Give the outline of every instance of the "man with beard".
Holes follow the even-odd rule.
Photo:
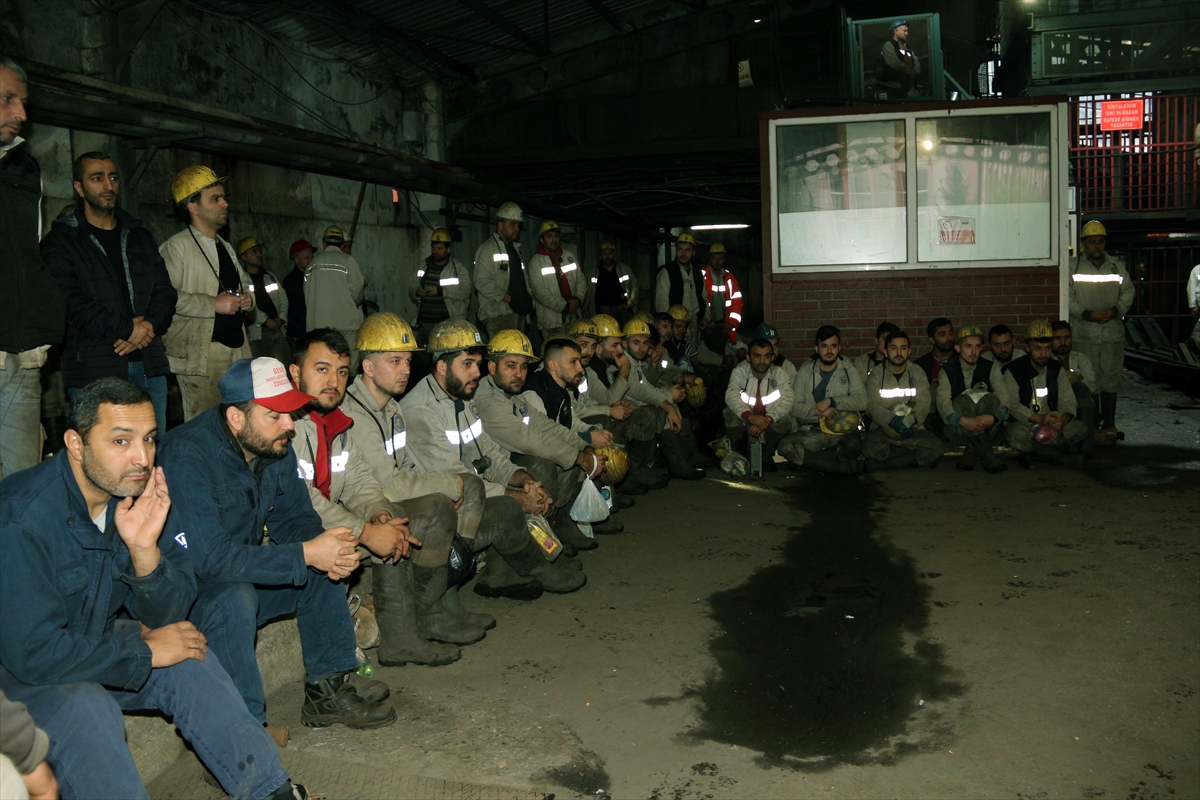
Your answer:
[[[840,356],[840,330],[831,325],[823,325],[816,331],[814,355],[800,366],[791,385],[794,398],[792,416],[799,427],[798,431],[788,435],[779,443],[779,452],[794,466],[804,466],[824,472],[856,474],[859,470],[858,457],[861,453],[861,413],[867,409],[868,399],[865,387],[857,369]]]
[[[637,280],[628,265],[617,261],[615,257],[615,246],[610,239],[601,243],[599,250],[599,264],[589,279],[589,289],[585,306],[590,314],[600,313],[610,315],[623,324],[636,309],[639,291]]]
[[[749,440],[761,439],[763,445],[762,462],[764,469],[772,469],[773,458],[781,440],[791,431],[790,417],[794,403],[793,389],[782,369],[773,364],[774,350],[768,341],[757,339],[750,342],[748,358],[733,369],[725,395],[725,433],[734,447],[745,455],[749,453]]]
[[[955,350],[955,329],[952,322],[946,318],[936,318],[927,324],[927,335],[932,348],[929,352],[913,360],[914,364],[923,370],[929,384],[930,391],[935,397],[941,371],[958,356]],[[924,422],[925,429],[944,439],[944,423],[935,404]]]
[[[352,445],[348,432],[354,421],[341,410],[349,375],[350,346],[339,332],[327,328],[310,331],[298,341],[289,373],[293,383],[311,398],[306,414],[296,419],[294,446],[301,480],[307,484],[310,501],[326,528],[348,526],[372,556],[371,577],[384,571],[404,571],[409,598],[401,598],[415,604],[417,629],[424,638],[454,645],[474,644],[485,636],[486,628],[460,615],[451,613],[441,601],[447,590],[448,557],[457,521],[452,500],[438,493],[410,500],[401,506],[390,501],[359,447]],[[432,663],[445,664],[457,659],[456,651],[433,654]],[[385,579],[381,582],[389,585],[398,581]]]
[[[869,471],[898,469],[920,466],[934,467],[945,450],[939,437],[924,429],[923,424],[929,414],[933,399],[925,372],[909,359],[909,336],[900,330],[887,336],[888,363],[872,371],[867,380],[868,412],[874,424],[864,440],[863,449]]]
[[[61,341],[64,322],[62,297],[39,252],[42,223],[40,207],[42,196],[40,164],[28,151],[19,133],[26,120],[27,75],[19,65],[0,54],[0,184],[0,242],[4,243],[5,257],[0,264],[0,280],[7,293],[6,313],[0,317],[0,478],[37,464],[41,456],[39,421],[41,410],[41,371],[51,345]]]
[[[207,166],[189,166],[175,176],[172,188],[174,202],[190,221],[188,227],[166,240],[159,249],[177,293],[175,315],[164,342],[171,369],[179,383],[185,421],[220,403],[219,381],[234,361],[252,357],[243,329],[244,315],[254,308],[253,294],[247,290],[250,278],[237,264],[233,248],[218,232],[228,224],[229,206],[224,185],[227,178],[220,178]]]
[[[921,71],[920,59],[907,45],[909,30],[906,20],[896,20],[890,26],[891,38],[884,43],[881,50],[881,62],[880,83],[886,88],[887,100],[899,100],[916,94],[914,85]]]
[[[689,231],[678,235],[675,248],[676,254],[675,259],[660,267],[656,279],[655,312],[667,312],[672,306],[681,305],[687,310],[689,320],[697,323],[684,326],[687,332],[686,339],[695,345],[700,332],[698,326],[707,313],[707,304],[704,294],[704,276],[702,267],[694,262],[695,238]]]
[[[1034,459],[1069,467],[1082,468],[1084,457],[1076,452],[1088,434],[1085,424],[1076,418],[1077,404],[1067,371],[1053,356],[1053,331],[1047,320],[1035,320],[1029,324],[1026,334],[1027,358],[1016,360],[1003,369],[999,390],[1010,417],[1004,429],[1008,443],[1018,454],[1018,462],[1026,469],[1031,468]]]
[[[544,220],[540,227],[539,236],[539,247],[529,263],[528,281],[534,300],[539,340],[563,332],[567,324],[579,318],[586,293],[587,282],[574,254],[561,247],[561,229],[554,220]]]
[[[604,457],[596,455],[593,448],[611,444],[613,435],[576,419],[571,413],[572,398],[565,383],[554,394],[556,412],[567,421],[567,427],[548,417],[542,403],[532,403],[524,394],[530,363],[539,361],[532,354],[532,344],[520,331],[501,331],[491,338],[488,348],[488,375],[482,378],[476,397],[478,412],[490,436],[507,454],[510,459],[527,471],[548,490],[555,501],[547,516],[567,551],[595,549],[597,542],[582,532],[569,513],[586,477],[596,477],[604,468]],[[555,341],[554,354],[561,353],[564,342],[570,342],[575,361],[569,368],[574,389],[582,379],[583,370],[578,361],[578,347],[569,339],[551,337],[546,344]],[[598,533],[619,533],[624,528],[618,523],[593,525]]]
[[[305,788],[291,785],[271,738],[247,710],[233,682],[201,632],[185,619],[197,592],[187,549],[195,543],[197,529],[167,523],[172,501],[162,467],[155,468],[157,425],[153,405],[145,390],[119,378],[107,377],[86,386],[75,398],[63,452],[0,483],[0,607],[7,609],[0,631],[0,692],[25,706],[50,737],[49,759],[64,797],[148,798],[125,738],[123,711],[158,711],[168,715],[230,797],[307,798]]]
[[[1007,325],[997,324],[990,328],[988,334],[989,351],[983,354],[981,358],[994,361],[1002,368],[1006,367],[1013,361],[1026,356],[1025,350],[1015,347],[1012,331]]]
[[[82,201],[71,214],[56,221],[42,244],[42,254],[63,295],[67,310],[66,353],[61,362],[65,387],[73,398],[91,381],[108,376],[124,378],[146,389],[152,400],[159,431],[166,431],[168,360],[161,337],[170,327],[178,297],[152,234],[138,220],[118,207],[120,176],[110,155],[89,151],[74,160],[74,191]]]
[[[972,324],[959,328],[955,347],[958,357],[945,366],[936,390],[935,401],[946,424],[944,431],[949,442],[966,447],[963,456],[956,465],[957,469],[970,471],[978,461],[988,473],[995,474],[1008,468],[995,454],[994,447],[999,441],[1007,411],[998,393],[1001,383],[1001,369],[999,365],[982,359],[983,337],[982,330]]]
[[[426,341],[433,326],[449,318],[467,318],[472,288],[470,272],[451,256],[452,236],[447,228],[439,228],[432,232],[429,256],[414,275],[409,288],[410,299],[417,303],[416,331],[420,345]]]
[[[895,324],[884,320],[877,327],[875,338],[875,346],[873,350],[862,353],[854,360],[853,365],[863,383],[874,369],[887,361],[886,342],[887,336],[900,330]]]
[[[1087,355],[1073,350],[1073,332],[1071,324],[1063,319],[1052,323],[1054,356],[1066,371],[1076,397],[1078,418],[1087,426],[1089,435],[1084,441],[1082,449],[1085,456],[1090,458],[1093,454],[1096,441],[1096,406],[1093,392],[1096,385],[1095,367]]]
[[[451,503],[454,513],[453,526],[462,540],[473,541],[481,535],[489,542],[496,538],[497,515],[484,521],[485,491],[481,478],[462,472],[427,472],[417,469],[407,447],[407,430],[399,402],[410,382],[413,355],[418,349],[410,326],[396,315],[386,312],[368,316],[360,330],[357,344],[362,358],[361,373],[349,388],[341,408],[354,422],[348,432],[350,443],[369,466],[386,499],[403,505],[407,513],[430,502],[427,497],[437,494]],[[381,638],[377,658],[384,665],[410,663],[436,665],[461,658],[458,646],[428,641],[418,630],[418,612],[413,589],[413,578],[423,572],[415,567],[408,569],[371,569],[372,595]],[[459,586],[448,584],[443,597],[434,599],[433,607],[485,630],[495,627],[495,617],[465,609],[459,597]],[[428,535],[423,535],[424,547],[429,547]]]
[[[527,471],[508,460],[505,453],[486,432],[473,401],[481,379],[481,363],[486,351],[480,332],[467,321],[451,319],[434,327],[429,344],[434,370],[405,397],[401,404],[407,428],[407,447],[417,469],[433,472],[465,471],[483,478],[487,499],[483,518],[496,519],[494,540],[486,539],[482,527],[472,546],[476,553],[492,544],[496,553],[489,557],[475,589],[481,594],[531,599],[543,590],[555,593],[570,593],[586,584],[585,573],[561,559],[548,561],[540,547],[526,531],[525,514],[546,515],[554,501]],[[521,583],[513,574],[537,580],[541,587]]]
[[[168,529],[188,532],[188,551],[200,589],[190,616],[233,679],[252,716],[266,725],[265,696],[254,647],[257,630],[275,617],[296,613],[306,673],[301,723],[318,728],[337,723],[362,729],[391,725],[397,715],[385,700],[390,691],[382,682],[358,680],[354,629],[341,580],[359,566],[355,535],[344,525],[324,530],[303,483],[297,479],[298,463],[290,442],[295,426],[291,415],[314,399],[292,388],[283,365],[272,358],[235,361],[220,382],[221,404],[173,431],[163,444],[161,460],[176,489]],[[271,731],[281,744],[287,741],[286,727]],[[264,527],[269,531],[269,544],[264,544]]]

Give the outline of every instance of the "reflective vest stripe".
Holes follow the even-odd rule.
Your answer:
[[[394,455],[396,451],[404,449],[406,445],[406,431],[401,431],[394,434],[391,440],[384,442],[385,450],[389,456]]]
[[[890,389],[880,389],[879,396],[884,399],[889,399],[913,397],[917,397],[917,389],[909,387],[898,387]]]
[[[451,430],[444,431],[449,442],[453,445],[457,445],[469,443],[479,437],[483,432],[483,427],[482,420],[478,419],[465,431]]]
[[[1071,276],[1073,281],[1087,283],[1123,283],[1124,278],[1119,274],[1093,274],[1077,273]]]

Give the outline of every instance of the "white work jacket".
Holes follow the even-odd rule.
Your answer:
[[[260,278],[263,282],[265,290],[277,309],[277,316],[286,323],[276,332],[282,334],[286,333],[286,324],[289,306],[287,295],[280,281],[272,274],[264,270],[260,274]],[[266,314],[260,309],[256,309],[253,322],[246,326],[248,338],[252,341],[258,341],[262,339],[263,333],[263,325],[268,319]],[[247,291],[253,296],[255,291],[254,276],[249,276],[251,280],[247,287]]]
[[[497,233],[493,231],[492,235],[483,241],[475,253],[474,262],[474,285],[479,298],[478,317],[483,322],[512,312],[511,307],[503,299],[508,293],[510,269],[518,267],[510,265],[506,245]],[[528,288],[530,283],[528,265],[524,270],[524,278]],[[512,246],[519,252],[521,243],[515,241]]]
[[[791,414],[794,404],[794,395],[792,386],[782,368],[772,364],[764,377],[760,379],[755,376],[748,361],[743,361],[733,369],[725,395],[726,407],[737,417],[741,419],[746,412],[753,413],[756,400],[760,398],[765,408],[764,413],[774,420],[782,422]]]
[[[295,421],[295,435],[291,444],[296,455],[298,477],[306,484],[311,502],[326,529],[339,526],[350,527],[356,537],[361,536],[365,524],[380,510],[392,512],[393,508],[360,452],[351,443],[348,429],[334,437],[329,450],[331,476],[330,497],[326,498],[314,484],[316,475],[315,462],[319,432],[316,423],[305,413]]]
[[[560,268],[569,285],[572,296],[579,301],[580,310],[571,315],[566,314],[567,301],[563,296],[554,265],[549,256],[536,253],[530,260],[526,269],[526,276],[534,302],[539,330],[561,329],[568,320],[580,318],[587,291],[587,281],[573,253],[563,248]]]
[[[586,446],[582,439],[546,416],[543,404],[539,401],[536,409],[531,407],[528,395],[538,396],[532,392],[511,396],[499,387],[490,375],[481,380],[475,399],[477,409],[492,438],[509,454],[521,454],[543,458],[553,462],[563,469],[574,467],[579,452]]]
[[[1094,343],[1124,342],[1123,318],[1135,300],[1136,290],[1123,263],[1105,252],[1105,260],[1097,267],[1084,256],[1077,256],[1071,263],[1071,272],[1069,286],[1069,308],[1074,338],[1077,342]],[[1099,323],[1086,320],[1081,316],[1084,311],[1103,311],[1112,308],[1117,308],[1117,315],[1107,323]]]
[[[457,319],[467,319],[471,295],[473,288],[470,273],[452,256],[442,270],[438,286],[440,294],[444,301],[450,318]],[[410,281],[409,290],[410,300],[419,304],[420,300],[416,295],[416,290],[420,287],[425,274],[425,263],[424,259]]]
[[[894,374],[889,363],[881,364],[871,371],[866,382],[868,401],[867,411],[873,422],[888,429],[892,420],[896,416],[895,409],[902,404],[908,406],[915,421],[914,429],[922,429],[933,403],[929,382],[922,368],[909,361],[904,372],[898,375]]]
[[[305,273],[304,293],[306,304],[306,328],[310,331],[320,328],[330,328],[340,331],[357,331],[361,325],[364,317],[359,305],[363,301],[365,286],[365,277],[353,256],[343,253],[336,245],[329,245],[312,259]]]
[[[825,397],[831,399],[833,407],[839,411],[865,411],[869,402],[865,385],[858,371],[846,359],[839,357],[826,385]],[[816,403],[814,392],[821,379],[820,368],[817,358],[809,358],[796,370],[792,383],[794,398],[793,415],[799,424],[809,425],[819,423],[819,417],[807,413]]]

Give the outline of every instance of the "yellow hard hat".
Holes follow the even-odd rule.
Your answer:
[[[439,228],[434,230],[431,236],[431,244],[434,243],[440,242],[449,244],[452,243],[452,237],[450,231],[445,228]]]
[[[428,341],[428,348],[435,359],[446,353],[480,347],[486,347],[481,335],[475,326],[463,319],[448,319],[439,323],[432,329]]]
[[[487,358],[509,355],[523,356],[530,362],[535,362],[540,360],[534,353],[532,344],[529,338],[519,330],[509,329],[497,332],[488,343]]]
[[[627,321],[622,331],[626,337],[631,336],[651,336],[652,332],[650,326],[645,320],[640,317],[633,317]]]
[[[350,241],[346,236],[342,228],[336,225],[333,225],[326,228],[322,237],[324,242],[328,244],[341,244]]]
[[[172,194],[174,203],[178,204],[182,203],[196,193],[217,183],[222,183],[228,180],[228,176],[220,177],[209,167],[201,165],[192,165],[184,168],[177,173],[172,184]]]
[[[956,337],[956,342],[960,343],[970,337],[980,337],[982,340],[986,340],[982,329],[975,325],[971,324],[965,324],[958,329]]]
[[[260,246],[264,244],[253,237],[245,237],[239,241],[236,247],[236,254],[240,256],[252,248]]]
[[[568,335],[572,337],[587,336],[598,340],[601,338],[596,325],[594,321],[590,319],[573,320],[568,326],[566,331]]]
[[[692,408],[700,408],[704,406],[707,398],[707,390],[702,378],[696,377],[693,383],[685,386],[686,401]]]
[[[725,254],[726,250],[725,246],[721,243],[717,242],[712,244],[709,248],[709,254]]]
[[[690,312],[684,305],[676,304],[668,308],[667,313],[675,320],[689,322],[690,320]]]
[[[601,340],[610,337],[623,337],[624,334],[618,321],[613,316],[602,314],[598,314],[591,319],[596,327],[596,334]]]
[[[646,310],[633,315],[630,319],[639,319],[645,322],[648,326],[653,327],[654,325],[654,315]]]
[[[615,250],[615,246],[613,242],[609,240],[605,240],[607,241],[602,242],[598,250]]]
[[[1102,236],[1107,237],[1106,230],[1102,223],[1097,220],[1091,220],[1084,224],[1080,232],[1080,238],[1083,239],[1092,236]]]
[[[862,422],[861,415],[854,411],[841,411],[834,414],[832,418],[821,417],[819,423],[820,430],[825,433],[838,435],[853,431],[862,429]]]
[[[628,456],[624,448],[614,445],[608,445],[595,448],[595,453],[609,459],[601,475],[605,482],[613,486],[618,483],[628,474]]]
[[[1043,319],[1030,321],[1026,331],[1026,340],[1053,339],[1053,330],[1049,322]]]
[[[690,244],[695,245],[695,238],[693,234],[685,231],[677,236],[676,243],[679,244],[687,243]]]
[[[539,237],[550,231],[559,231],[560,228],[557,222],[547,219],[542,222],[539,229]]]
[[[389,312],[380,312],[367,316],[358,331],[355,347],[362,353],[383,352],[411,352],[420,350],[410,325],[396,314]]]

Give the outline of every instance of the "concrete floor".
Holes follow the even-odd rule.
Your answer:
[[[496,614],[500,624],[451,667],[377,669],[396,690],[399,724],[379,732],[299,728],[299,683],[279,691],[270,702],[272,721],[293,725],[289,756],[393,767],[399,773],[494,787],[620,798],[911,797],[1200,798],[1200,415],[1196,400],[1129,376],[1119,416],[1128,441],[1101,452],[1083,473],[1043,466],[996,475],[955,471],[951,457],[936,468],[856,478],[778,472],[759,482],[711,478],[649,494],[621,516],[628,532],[582,555],[590,580],[584,591],[527,604],[469,596],[473,606]]]

